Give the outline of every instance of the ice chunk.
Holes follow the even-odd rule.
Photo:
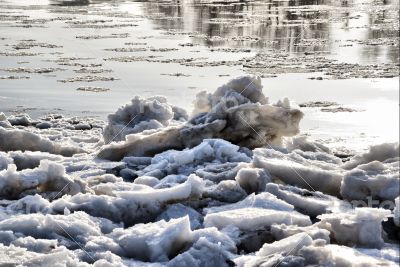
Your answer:
[[[320,143],[313,141],[307,140],[307,136],[295,136],[297,137],[288,138],[285,143],[285,147],[290,151],[292,151],[298,149],[302,151],[317,152],[324,152],[330,154],[331,154],[331,152],[329,148]]]
[[[300,233],[305,233],[307,234],[314,240],[320,239],[325,241],[327,243],[331,242],[330,241],[330,236],[329,238],[330,233],[328,230],[319,228],[319,227],[314,224],[314,225],[303,227],[295,225],[287,225],[283,224],[277,225],[279,224],[275,225],[271,225],[271,232],[272,236],[277,240],[280,240],[294,235]]]
[[[162,220],[169,221],[170,219],[174,219],[183,217],[186,215],[189,217],[190,221],[190,225],[192,230],[199,228],[202,224],[203,219],[202,215],[192,208],[178,203],[176,204],[170,205],[166,210],[157,217],[157,220]]]
[[[0,151],[14,151],[18,150],[27,151],[37,151],[48,152],[54,154],[59,154],[65,156],[70,156],[74,154],[82,153],[86,151],[76,146],[65,146],[51,141],[37,134],[22,130],[16,129],[5,129],[0,126]]]
[[[83,212],[75,212],[75,213],[68,215],[32,214],[13,216],[0,222],[0,230],[4,232],[8,230],[28,236],[41,239],[55,239],[67,246],[75,247],[77,242],[84,244],[90,236],[102,236],[103,231],[107,233],[116,227],[107,220],[92,217]]]
[[[306,259],[305,263],[308,265],[316,266],[332,266],[355,267],[368,267],[383,266],[394,267],[398,265],[393,262],[387,261],[388,260],[378,259],[359,252],[352,248],[343,246],[335,245],[328,245],[324,246],[308,246],[300,250],[299,255]]]
[[[127,226],[142,222],[149,222],[155,219],[163,210],[164,206],[168,203],[190,199],[195,199],[201,196],[203,188],[202,179],[192,174],[184,183],[168,188],[156,189],[143,185],[133,184],[137,190],[140,185],[140,190],[118,191],[114,191],[109,195],[78,194],[74,196],[65,196],[58,200],[52,202],[51,206],[52,212],[61,213],[66,208],[71,211],[77,211],[81,210],[86,212],[93,216],[106,218],[116,222],[124,222]]]
[[[286,256],[291,254],[294,255],[303,247],[311,245],[313,240],[308,234],[304,233],[298,233],[283,239],[275,242],[271,244],[266,243],[256,254],[256,256],[267,256],[279,253]]]
[[[198,170],[204,168],[207,163],[213,163],[213,166],[222,166],[217,163],[236,162],[243,162],[241,161],[249,162],[251,159],[245,154],[239,151],[239,147],[221,139],[206,139],[199,145],[193,148],[180,151],[171,150],[155,155],[152,159],[150,165],[141,170],[136,172],[139,176],[154,174],[155,170],[163,175],[178,174],[188,175]],[[204,175],[206,179],[209,176]]]
[[[359,165],[355,168],[345,174],[341,187],[341,195],[348,200],[365,200],[369,197],[374,199],[393,200],[400,195],[400,189],[399,162],[397,161],[389,163],[384,163],[377,161],[372,161],[368,163]]]
[[[382,221],[388,219],[386,218],[392,214],[389,210],[372,208],[357,208],[353,211],[344,213],[340,213],[324,214],[317,217],[321,220],[319,227],[327,229],[331,232],[331,238],[340,244],[351,246],[356,245],[366,247],[378,248],[382,247],[384,242],[382,238]]]
[[[263,170],[265,169],[253,168],[241,168],[238,172],[235,178],[235,179],[244,190],[248,193],[252,193],[256,192],[256,193],[264,191],[267,183],[271,182],[271,178],[268,173]]]
[[[269,193],[261,193],[256,195],[253,193],[247,197],[243,200],[233,204],[229,204],[217,207],[213,207],[204,209],[207,214],[238,209],[247,208],[256,208],[271,209],[281,211],[293,211],[295,207],[277,198],[273,195]]]
[[[14,162],[12,158],[10,157],[9,156],[9,155],[5,153],[0,151],[0,170],[2,170],[7,169],[7,168],[9,164],[13,164]]]
[[[289,153],[285,153],[272,149],[259,148],[254,150],[253,166],[263,168],[270,173],[273,178],[277,178],[287,184],[299,186],[306,189],[314,191],[319,191],[333,195],[339,195],[341,182],[343,177],[343,171],[338,164],[342,161],[341,160],[331,155],[321,152],[304,152],[296,150]]]
[[[386,161],[390,159],[394,159],[399,157],[399,143],[382,143],[384,144],[375,145],[370,147],[368,152],[367,152],[363,154],[354,156],[352,159],[344,164],[344,168],[347,169],[352,169],[358,166],[359,165],[368,163],[374,161],[378,161],[382,162]]]
[[[341,211],[351,209],[351,205],[348,203],[338,199],[338,198],[318,192],[314,192],[303,189],[297,187],[286,185],[280,185],[272,183],[268,183],[265,191],[270,193],[283,200],[291,204],[298,210],[307,215],[314,217],[321,214],[327,213],[333,211]]]
[[[50,252],[45,254],[27,251],[27,249],[14,246],[5,246],[2,244],[0,244],[0,265],[7,266],[43,266],[44,263],[49,266],[59,267],[66,266],[78,266],[82,267],[89,266],[89,264],[80,261],[78,257],[71,251],[64,247],[60,247],[55,249]]]
[[[124,256],[139,259],[146,261],[167,261],[177,255],[184,246],[191,242],[193,237],[190,227],[189,216],[176,219],[171,219],[169,222],[161,221],[153,223],[139,224],[126,229],[117,228],[110,235],[121,247],[123,250]]]
[[[76,194],[79,192],[84,192],[86,189],[86,184],[78,178],[73,179],[65,173],[65,168],[60,164],[46,160],[41,160],[39,167],[32,170],[28,169],[18,172],[16,167],[13,163],[9,165],[7,170],[0,171],[0,196],[8,198],[17,198],[24,190],[34,189],[38,192],[56,192],[61,194]]]
[[[32,124],[32,120],[28,114],[19,114],[21,115],[12,116],[8,118],[8,122],[9,121],[11,125],[16,126],[28,126]]]
[[[204,197],[209,197],[216,200],[224,202],[233,203],[239,201],[243,199],[247,196],[246,192],[243,190],[235,180],[226,180],[219,182],[218,185],[214,185],[212,186],[206,187],[204,194]]]
[[[151,97],[152,98],[143,99],[136,97],[128,104],[118,109],[115,113],[108,116],[108,124],[104,130],[104,138],[107,143],[113,141],[120,141],[124,140],[126,135],[130,134],[139,133],[148,130],[155,130],[169,125],[172,119],[177,120],[184,120],[188,117],[185,110],[168,104],[166,98],[161,96]]]
[[[229,225],[235,226],[244,231],[253,231],[257,229],[262,229],[266,227],[269,227],[274,224],[294,224],[302,226],[306,226],[311,224],[309,217],[293,211],[285,211],[273,210],[258,208],[239,208],[241,209],[236,209],[207,214],[204,219],[204,225],[207,227],[216,227],[221,229]]]

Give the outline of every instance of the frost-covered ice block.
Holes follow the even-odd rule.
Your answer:
[[[16,167],[13,163],[9,165],[7,170],[0,171],[0,196],[7,198],[16,198],[23,192],[27,190],[33,189],[39,192],[56,192],[61,194],[76,194],[80,192],[85,192],[87,189],[86,183],[79,179],[69,177],[65,172],[64,165],[46,160],[42,160],[38,168],[32,169],[28,169],[18,172]]]
[[[314,191],[319,191],[333,195],[339,195],[341,183],[344,171],[340,167],[341,160],[329,154],[322,152],[304,152],[297,150],[287,153],[271,149],[259,148],[254,150],[253,164],[255,167],[262,168],[269,172],[272,178],[277,178],[287,184],[299,186],[306,189]]]
[[[155,131],[145,131],[126,136],[126,140],[120,143],[113,143],[103,147],[99,155],[100,159],[119,160],[126,156],[152,156],[163,151],[174,149],[182,149],[200,144],[204,139],[213,138],[220,138],[242,146],[251,148],[258,147],[271,143],[280,144],[283,136],[293,136],[299,132],[299,123],[303,116],[302,112],[295,108],[291,108],[288,100],[274,104],[268,104],[266,97],[262,94],[261,78],[245,76],[233,80],[218,88],[214,94],[201,93],[195,103],[196,109],[194,117],[186,123],[175,126],[171,125]],[[128,118],[121,120],[128,122],[132,118],[129,114]],[[147,117],[146,112],[140,115]],[[111,125],[115,120],[111,118]],[[123,127],[119,124],[119,128]]]
[[[319,227],[324,228],[330,231],[332,239],[340,244],[352,246],[355,245],[363,247],[381,248],[384,243],[382,236],[383,231],[381,222],[391,215],[390,210],[371,208],[356,208],[355,210],[347,212],[340,213],[324,214],[317,217],[322,221],[318,225]]]
[[[167,261],[176,255],[188,244],[192,241],[193,237],[192,231],[190,229],[190,222],[188,216],[176,219],[171,219],[168,223],[162,220],[154,223],[138,224],[126,229],[119,228],[114,230],[109,236],[123,249],[124,256],[153,262],[158,261]]]
[[[313,217],[326,213],[333,211],[341,211],[351,209],[351,205],[350,204],[335,197],[319,192],[314,192],[304,189],[299,188],[294,186],[286,185],[280,185],[272,183],[268,183],[266,187],[266,191],[291,204],[297,209],[306,214]]]
[[[373,161],[366,164],[362,164],[353,169],[345,174],[343,180],[341,187],[341,195],[348,200],[364,200],[368,198],[384,200],[393,200],[400,195],[400,190],[399,161],[385,162]]]
[[[241,209],[236,209],[207,214],[204,219],[204,223],[205,227],[216,227],[221,229],[227,226],[232,225],[244,231],[252,231],[269,227],[274,224],[294,224],[302,226],[312,225],[309,217],[294,211],[283,211],[258,208],[239,208]]]
[[[299,255],[305,258],[305,262],[307,265],[330,266],[357,267],[371,267],[382,266],[393,267],[398,266],[396,263],[382,259],[378,259],[359,252],[357,250],[350,247],[336,245],[314,246],[313,245],[305,247],[299,251]]]
[[[80,147],[69,145],[63,145],[53,142],[46,138],[34,133],[23,130],[15,129],[5,129],[0,126],[0,151],[14,151],[18,150],[27,151],[25,150],[33,151],[37,151],[48,152],[54,154],[59,154],[65,156],[72,156],[73,154],[82,153],[86,151]]]

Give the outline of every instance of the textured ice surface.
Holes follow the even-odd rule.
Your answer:
[[[54,114],[33,120],[26,114],[8,116],[0,113],[0,266],[6,266],[197,266],[201,267],[232,266],[397,266],[399,262],[399,173],[398,144],[375,145],[359,155],[337,156],[323,144],[309,141],[304,137],[286,138],[297,133],[302,113],[286,99],[271,105],[263,93],[260,79],[253,77],[239,77],[220,87],[213,93],[200,92],[195,101],[195,109],[189,119],[185,111],[170,105],[161,96],[147,99],[136,98],[110,116],[107,123],[91,118],[68,118]]]

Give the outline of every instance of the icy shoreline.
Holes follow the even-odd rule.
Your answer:
[[[32,121],[28,115],[7,117],[0,113],[0,264],[51,266],[233,266],[397,266],[399,262],[399,197],[399,143],[387,143],[371,147],[368,152],[343,158],[335,155],[324,145],[296,136],[299,132],[299,123],[303,116],[301,109],[287,99],[271,104],[263,93],[260,79],[253,77],[239,77],[220,87],[213,93],[202,92],[197,95],[192,113],[171,105],[162,97],[143,99],[138,97],[109,116],[107,123],[89,118],[66,118],[56,114]]]

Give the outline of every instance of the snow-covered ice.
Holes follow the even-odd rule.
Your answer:
[[[396,142],[375,145],[356,155],[338,155],[323,144],[298,135],[303,112],[287,99],[270,104],[259,78],[248,76],[234,79],[216,89],[214,93],[200,92],[194,101],[194,110],[189,112],[169,104],[164,97],[136,98],[108,117],[108,122],[92,118],[68,118],[54,113],[34,120],[27,114],[7,116],[0,112],[0,266],[11,266],[203,266],[397,266],[399,262],[399,146]]]

